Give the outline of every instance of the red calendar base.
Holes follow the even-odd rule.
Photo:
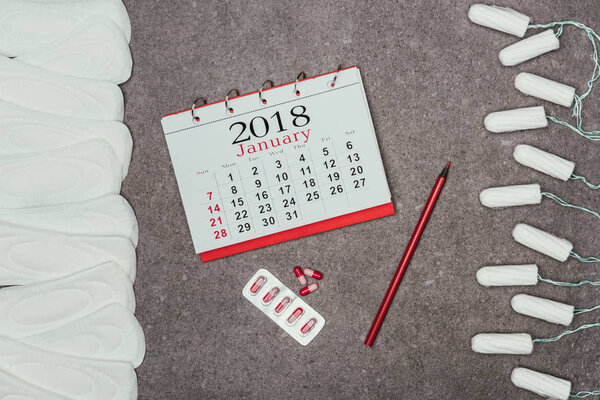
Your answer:
[[[394,208],[392,202],[389,203],[322,221],[284,231],[217,249],[205,252],[199,254],[203,262],[209,261],[248,251],[291,240],[363,222],[394,214]]]

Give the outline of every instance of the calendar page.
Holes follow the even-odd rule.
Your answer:
[[[328,230],[392,214],[394,210],[358,66],[338,71],[249,94],[196,108],[194,119],[190,109],[162,118],[163,128],[196,252],[206,261]]]

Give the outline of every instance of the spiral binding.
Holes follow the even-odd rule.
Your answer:
[[[199,97],[192,103],[191,112],[192,120],[195,124],[200,122],[200,118],[196,113],[196,109],[197,109],[207,104],[207,99],[203,97]],[[226,114],[233,114],[234,110],[229,104],[230,96],[234,94],[233,98],[239,97],[240,93],[238,89],[231,89],[225,97],[225,108]],[[259,100],[261,104],[266,105],[267,101],[263,96],[263,90],[274,87],[274,84],[272,80],[266,80],[261,86],[258,92]],[[304,72],[300,72],[297,76],[294,83],[293,92],[296,96],[300,96],[301,92],[298,89],[298,83],[308,78]],[[342,65],[340,64],[337,69],[333,78],[328,84],[331,88],[335,87],[336,82],[340,71],[342,69]],[[202,100],[202,106],[197,104]],[[267,88],[266,85],[270,85]]]

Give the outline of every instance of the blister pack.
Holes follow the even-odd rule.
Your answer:
[[[297,341],[304,346],[312,341],[325,325],[325,319],[266,269],[259,269],[244,287],[241,294]]]

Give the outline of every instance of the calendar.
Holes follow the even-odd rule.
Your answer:
[[[206,105],[165,116],[161,122],[173,165],[195,250],[206,261],[393,214],[394,210],[359,69],[352,67]]]

